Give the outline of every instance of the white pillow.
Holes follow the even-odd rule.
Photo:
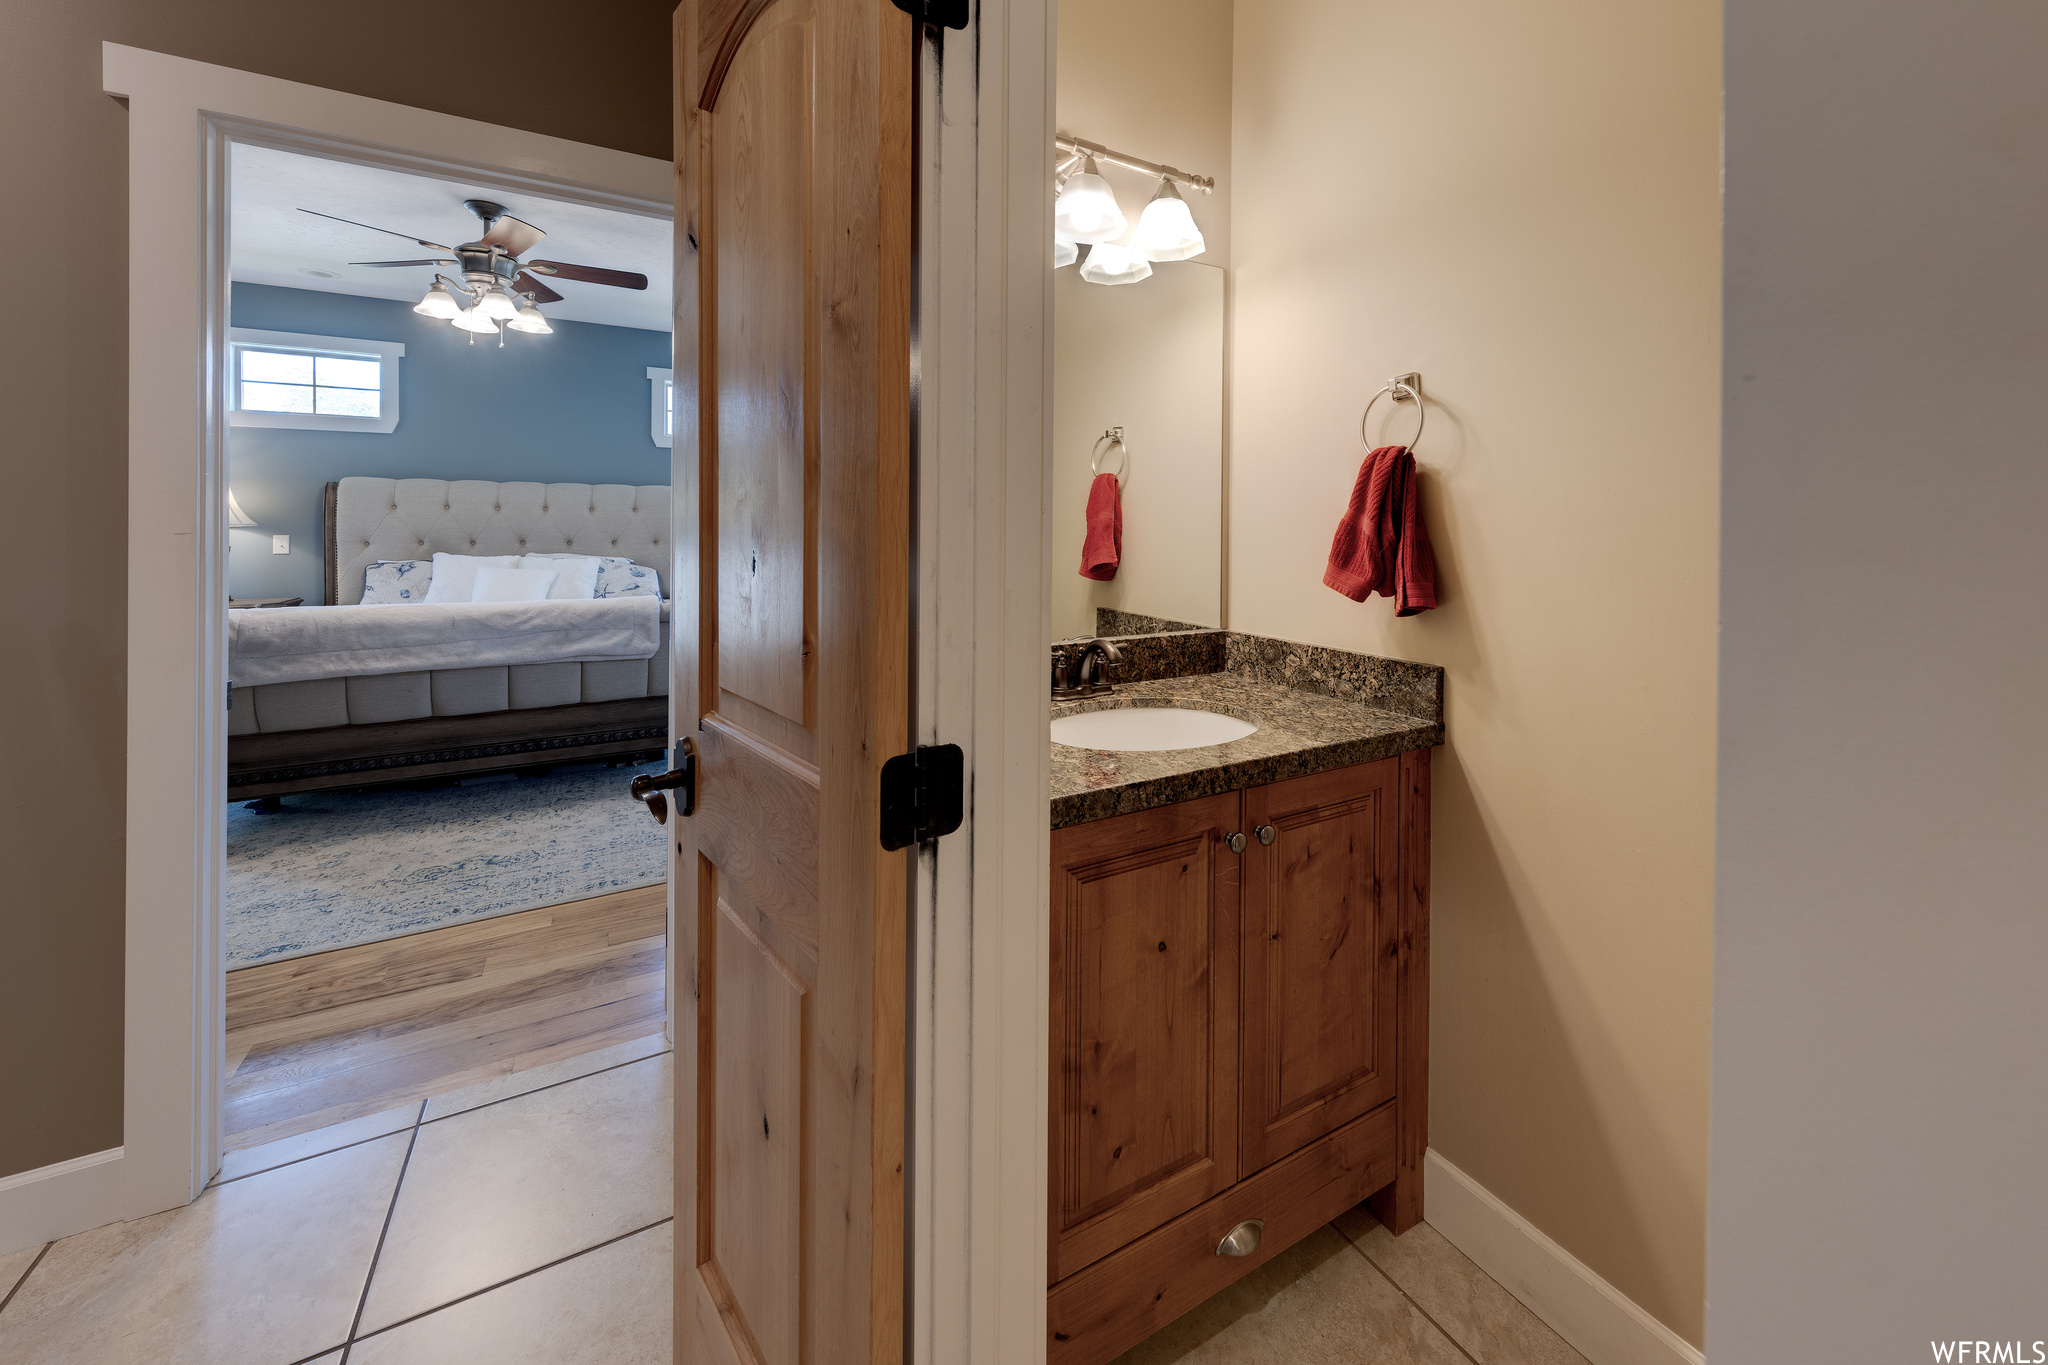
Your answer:
[[[476,571],[471,602],[516,602],[545,600],[558,574],[551,569],[506,567],[486,565]]]
[[[521,567],[553,569],[558,575],[549,593],[549,599],[588,600],[596,596],[596,588],[602,564],[598,557],[569,554],[526,554],[521,561]]]
[[[472,600],[478,571],[485,567],[516,568],[519,564],[520,556],[461,556],[438,551],[433,557],[432,576],[425,601],[429,603],[468,602]]]
[[[432,562],[428,560],[378,561],[365,569],[365,589],[360,604],[371,605],[420,603],[426,600],[432,575]]]

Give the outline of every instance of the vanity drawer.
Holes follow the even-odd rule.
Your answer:
[[[1047,1294],[1048,1365],[1102,1365],[1393,1181],[1396,1174],[1395,1102],[1389,1101],[1054,1285]],[[1215,1247],[1238,1223],[1256,1217],[1266,1222],[1259,1250],[1245,1257],[1218,1256]]]

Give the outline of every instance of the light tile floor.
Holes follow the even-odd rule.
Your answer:
[[[511,1365],[670,1365],[672,1059],[658,1037],[608,1048],[381,1114],[233,1154],[214,1184],[193,1205],[0,1258],[0,1365],[344,1365],[437,1365],[472,1360]]]
[[[1360,1205],[1123,1355],[1115,1365],[1356,1365],[1588,1365],[1580,1354],[1425,1222],[1396,1239]]]
[[[0,1257],[0,1365],[451,1365],[668,1365],[671,1358],[671,1058],[658,1037],[615,1046],[349,1123],[235,1153],[213,1186],[191,1206]],[[1396,1239],[1358,1207],[1124,1355],[1117,1365],[1351,1365],[1587,1365],[1574,1349],[1425,1223]]]

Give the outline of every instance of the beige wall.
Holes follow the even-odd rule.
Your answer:
[[[1580,0],[1560,7],[1459,0],[1414,7],[1354,0],[1240,0],[1235,9],[1230,622],[1234,628],[1446,665],[1449,744],[1439,752],[1435,798],[1432,1145],[1663,1322],[1697,1344],[1702,1335],[1713,826],[1717,486],[1719,9],[1714,0]],[[1418,454],[1444,599],[1441,610],[1398,622],[1385,598],[1358,606],[1319,585],[1324,556],[1357,466],[1359,410],[1387,375],[1421,370],[1431,414]]]
[[[125,110],[101,92],[101,46],[107,40],[658,157],[669,154],[668,0],[603,0],[568,11],[540,0],[497,0],[490,12],[509,32],[530,24],[529,46],[546,56],[528,80],[507,75],[518,66],[465,61],[454,44],[476,7],[444,0],[365,0],[345,12],[235,0],[12,0],[0,5],[1,255],[9,262],[6,326],[0,329],[0,468],[10,496],[9,549],[17,562],[63,565],[46,585],[13,596],[0,627],[0,917],[0,1177],[120,1144],[123,868],[119,783],[124,761],[127,225]]]

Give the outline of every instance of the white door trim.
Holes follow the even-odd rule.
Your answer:
[[[1046,0],[980,0],[973,26],[925,46],[920,68],[918,382],[916,420],[917,743],[959,743],[967,754],[969,822],[962,833],[921,849],[913,882],[910,1013],[910,1343],[916,1364],[1039,1365],[1045,1358],[1049,784],[1047,581],[1042,551],[1043,509],[1049,495],[1053,6]]]
[[[104,90],[129,102],[129,414],[126,837],[123,1140],[118,1156],[46,1167],[0,1193],[0,1251],[190,1202],[218,1165],[224,1014],[219,877],[225,854],[225,379],[219,371],[228,317],[227,224],[228,148],[245,141],[664,218],[672,217],[670,163],[109,43],[103,46]]]

